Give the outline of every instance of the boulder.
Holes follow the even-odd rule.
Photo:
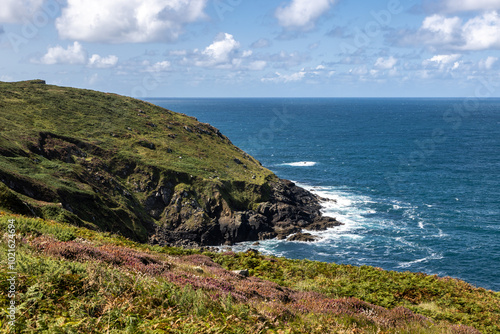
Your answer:
[[[244,269],[246,270],[237,270],[231,271],[235,274],[245,277],[249,277],[249,273],[248,269]]]
[[[317,237],[314,236],[309,233],[304,233],[300,232],[291,236],[286,240],[289,241],[295,241],[308,242],[312,242],[317,240]]]

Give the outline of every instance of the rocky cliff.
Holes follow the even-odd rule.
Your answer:
[[[321,216],[318,197],[288,181],[280,179],[253,158],[233,145],[220,131],[208,124],[200,123],[196,119],[164,109],[146,102],[113,94],[47,85],[39,80],[15,83],[0,83],[0,208],[7,211],[51,219],[99,230],[113,232],[138,241],[171,245],[194,246],[228,244],[241,241],[286,237],[304,229],[324,229],[340,224],[334,219]]]

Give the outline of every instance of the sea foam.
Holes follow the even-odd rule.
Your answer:
[[[299,167],[309,167],[314,166],[318,163],[317,162],[311,161],[300,161],[298,162],[284,163],[280,165],[286,166]]]

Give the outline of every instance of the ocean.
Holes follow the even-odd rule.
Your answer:
[[[480,287],[500,292],[500,99],[368,98],[202,98],[198,99],[150,98],[148,101],[171,110],[193,116],[220,129],[234,144],[253,156],[280,177],[291,180],[323,197],[337,200],[324,203],[324,214],[335,217],[345,225],[322,232],[313,232],[321,238],[313,243],[266,240],[256,246],[251,243],[241,243],[232,248],[239,252],[252,247],[264,253],[293,258],[356,265],[370,265],[388,270],[420,272],[458,278]]]

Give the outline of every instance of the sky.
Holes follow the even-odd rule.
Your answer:
[[[147,97],[500,97],[500,0],[198,0],[0,0],[0,81],[42,79],[51,84],[91,89],[142,98]]]

